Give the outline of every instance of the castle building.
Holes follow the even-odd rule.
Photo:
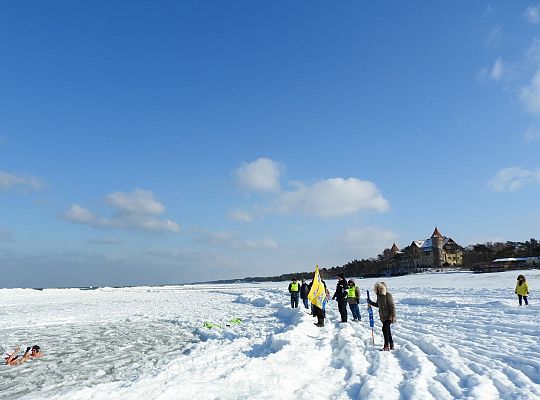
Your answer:
[[[441,268],[455,266],[460,266],[462,263],[462,249],[453,239],[443,236],[436,226],[432,236],[424,240],[418,240],[414,241],[408,246],[401,251],[394,242],[390,250],[390,254],[389,269],[402,273],[406,273],[421,270],[433,268]]]

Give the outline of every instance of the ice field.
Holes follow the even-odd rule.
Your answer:
[[[336,301],[330,301],[327,307],[327,319],[325,328],[314,327],[315,320],[303,306],[291,310],[286,282],[258,284],[170,286],[164,287],[103,288],[93,290],[65,289],[0,289],[0,349],[5,353],[18,346],[40,345],[46,356],[17,366],[0,365],[0,398],[5,399],[299,399],[540,399],[540,309],[536,294],[540,286],[540,270],[488,274],[456,273],[419,274],[384,279],[396,302],[398,322],[391,327],[397,349],[392,352],[379,352],[382,345],[381,324],[375,309],[375,347],[372,343],[365,305],[361,307],[362,321],[340,324]],[[514,293],[515,279],[520,272],[527,277],[531,293],[529,306],[519,307]],[[371,290],[377,279],[356,279],[359,288]],[[337,281],[328,279],[327,283],[332,294]]]

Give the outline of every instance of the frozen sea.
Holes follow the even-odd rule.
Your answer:
[[[314,327],[315,320],[303,306],[291,310],[286,282],[258,284],[204,285],[154,287],[80,289],[0,289],[0,350],[8,353],[14,348],[39,344],[46,356],[18,366],[0,365],[0,399],[280,399],[386,399],[540,399],[540,307],[536,290],[540,287],[540,270],[481,274],[459,272],[409,275],[384,279],[396,302],[398,322],[391,327],[397,350],[382,353],[381,325],[375,308],[375,346],[373,346],[365,305],[361,307],[362,321],[341,324],[336,302],[330,301],[327,307],[327,320],[325,328]],[[530,287],[530,306],[519,307],[513,289],[519,272],[526,276]],[[371,290],[377,279],[356,279],[359,288]],[[335,288],[336,280],[326,280],[330,290]]]

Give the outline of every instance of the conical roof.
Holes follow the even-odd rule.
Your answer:
[[[431,234],[431,238],[437,237],[440,238],[444,238],[442,234],[439,231],[437,227],[435,227],[435,229],[432,235]]]
[[[391,249],[392,252],[399,252],[399,249],[395,243],[395,241]]]

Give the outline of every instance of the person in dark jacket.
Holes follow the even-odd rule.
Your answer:
[[[392,295],[387,290],[386,284],[383,282],[377,282],[374,286],[374,290],[377,296],[377,301],[375,302],[368,300],[369,304],[379,308],[379,313],[380,319],[383,324],[382,330],[384,339],[384,346],[382,350],[387,351],[394,350],[394,345],[391,332],[390,325],[396,322],[396,317],[395,304]]]
[[[309,302],[308,297],[309,289],[310,289],[308,285],[305,281],[305,279],[302,279],[302,283],[300,289],[300,298],[301,298],[306,309],[309,309]]]
[[[300,285],[297,281],[297,279],[293,277],[293,281],[289,284],[288,289],[289,292],[291,297],[291,308],[297,308],[299,303]]]
[[[332,298],[333,299],[337,300],[339,312],[341,317],[341,322],[346,324],[347,320],[347,315],[348,293],[348,284],[343,273],[341,273],[336,276],[339,278],[336,288],[336,290]]]

